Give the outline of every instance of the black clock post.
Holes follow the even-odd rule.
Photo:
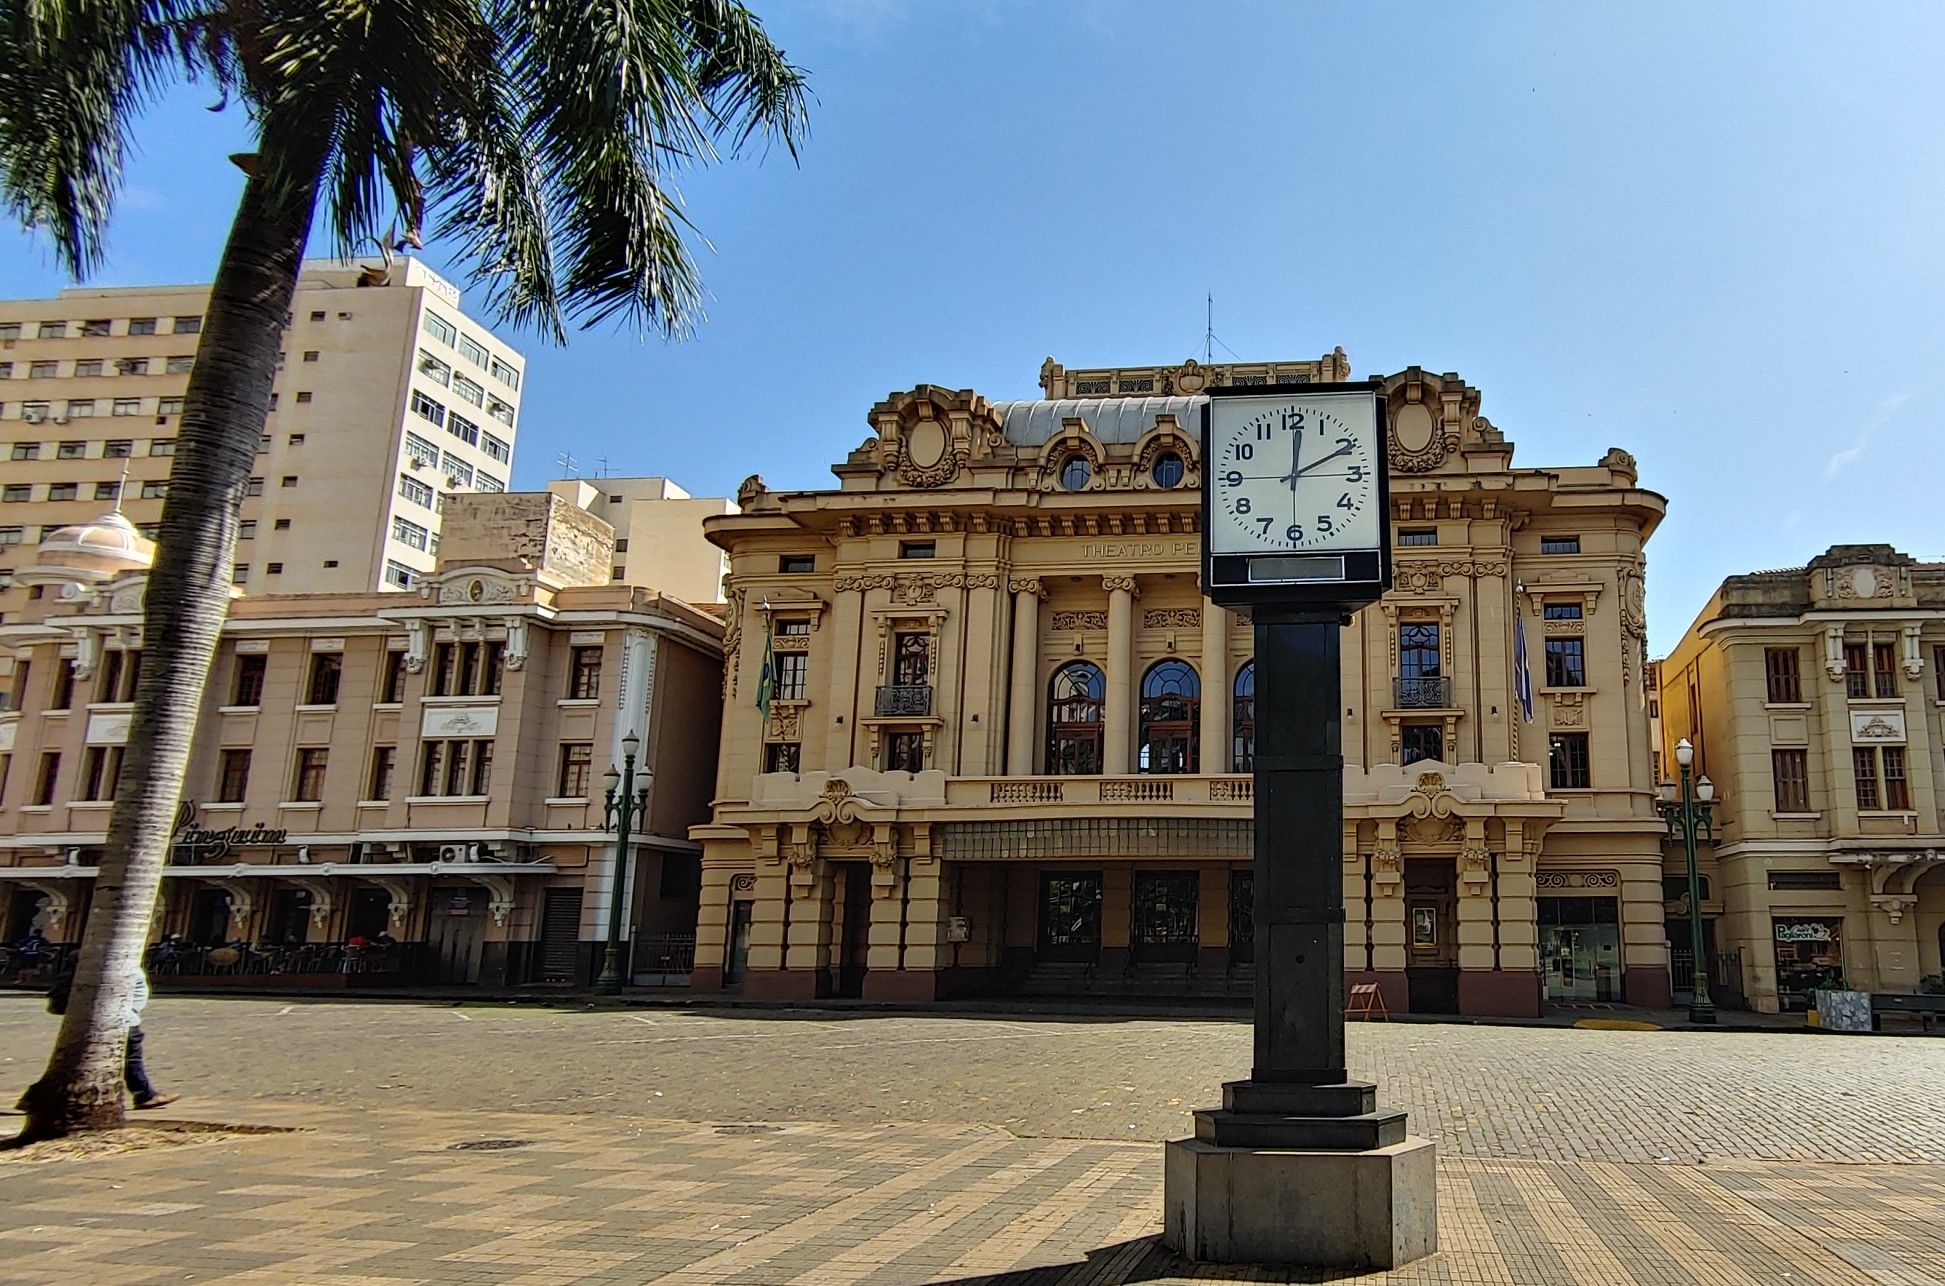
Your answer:
[[[1203,414],[1205,589],[1213,610],[1236,609],[1252,616],[1255,646],[1254,849],[1255,1002],[1253,1062],[1249,1078],[1224,1084],[1222,1107],[1195,1111],[1195,1137],[1166,1144],[1164,1242],[1194,1260],[1385,1269],[1436,1250],[1433,1144],[1407,1135],[1405,1112],[1378,1110],[1376,1084],[1349,1079],[1345,1049],[1341,633],[1353,612],[1375,600],[1390,582],[1388,496],[1382,475],[1386,429],[1382,395],[1376,385],[1295,385],[1217,391]],[[1335,540],[1270,540],[1210,495],[1226,441],[1245,433],[1254,444],[1246,459],[1268,458],[1270,478],[1290,485],[1292,510],[1300,514],[1301,448],[1260,436],[1261,424],[1314,426],[1320,417],[1359,444],[1350,453],[1375,462],[1379,475],[1355,521],[1342,521]]]

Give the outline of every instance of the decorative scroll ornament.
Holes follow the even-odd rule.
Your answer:
[[[1041,580],[1036,577],[1012,579],[1008,583],[1009,591],[1015,593],[1027,593],[1043,600],[1047,598],[1047,592]]]
[[[1099,610],[1079,610],[1053,612],[1051,627],[1055,632],[1076,632],[1107,629],[1107,612]]]
[[[1202,615],[1200,610],[1193,608],[1154,609],[1143,612],[1143,627],[1149,629],[1174,628],[1200,628]]]
[[[1140,593],[1137,577],[1130,575],[1104,576],[1102,580],[1103,589],[1110,593],[1118,591],[1126,592],[1138,598]]]
[[[840,592],[862,592],[876,589],[893,590],[897,584],[897,578],[889,573],[849,572],[840,572],[834,576],[833,583],[835,589]]]

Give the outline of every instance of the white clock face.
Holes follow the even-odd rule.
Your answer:
[[[1381,546],[1378,467],[1382,464],[1374,399],[1370,393],[1218,398],[1211,402],[1209,457],[1205,464],[1210,490],[1210,548],[1217,553],[1375,549]]]

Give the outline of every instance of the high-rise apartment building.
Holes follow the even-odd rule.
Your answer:
[[[690,603],[723,603],[723,579],[728,569],[728,555],[699,538],[705,518],[739,512],[735,501],[723,497],[695,497],[667,477],[564,478],[547,484],[550,491],[611,525],[616,535],[612,581],[657,589]]]
[[[245,499],[234,573],[245,593],[354,592],[405,588],[434,567],[443,493],[505,491],[509,482],[524,366],[523,357],[462,311],[460,291],[415,260],[372,265],[317,259],[302,266],[256,471]],[[0,302],[0,587],[10,582],[30,549],[56,530],[94,520],[116,502],[135,525],[151,535],[163,506],[179,420],[208,297],[205,285],[66,289],[52,298]]]

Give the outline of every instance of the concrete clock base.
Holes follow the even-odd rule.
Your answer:
[[[1410,1136],[1397,1143],[1364,1151],[1300,1150],[1217,1145],[1194,1138],[1166,1143],[1163,1241],[1169,1248],[1195,1261],[1379,1269],[1392,1269],[1435,1252],[1438,1243],[1433,1142]]]

